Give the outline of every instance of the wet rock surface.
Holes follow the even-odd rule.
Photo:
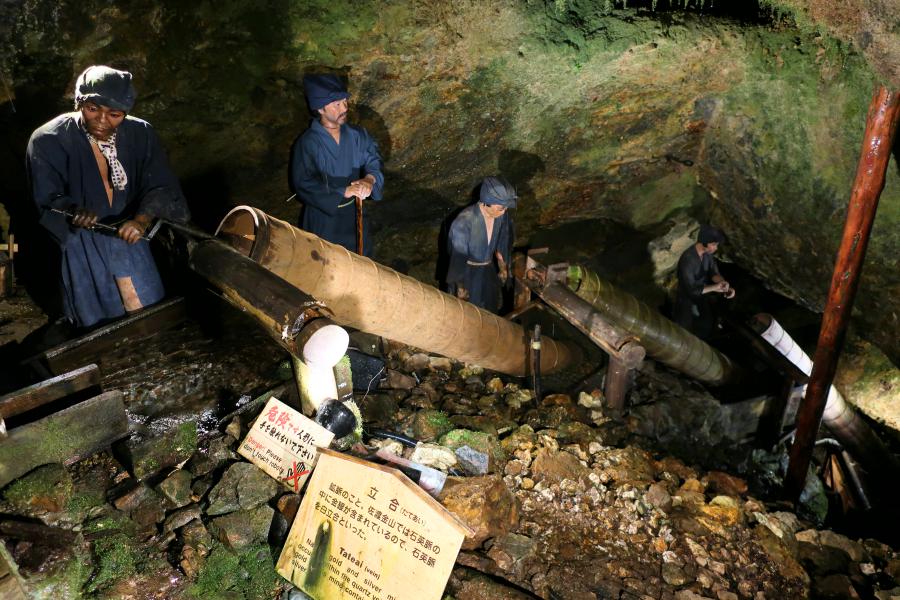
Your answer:
[[[710,426],[698,429],[697,407],[713,402],[707,393],[656,367],[643,370],[629,399],[630,412],[621,420],[598,416],[602,403],[550,393],[535,410],[529,393],[515,381],[466,366],[397,348],[385,359],[394,369],[416,366],[416,387],[357,396],[367,428],[425,434],[415,449],[390,439],[368,438],[369,453],[382,446],[451,473],[438,500],[475,532],[465,541],[445,593],[450,599],[509,598],[579,599],[584,598],[736,599],[890,597],[900,585],[900,552],[875,539],[854,539],[823,528],[754,492],[753,478],[721,466],[713,469],[665,453],[672,439],[687,435],[697,454],[714,452],[729,434]],[[196,448],[164,468],[140,469],[147,461],[122,462],[105,452],[73,466],[46,465],[4,488],[2,512],[16,519],[40,519],[48,535],[0,534],[31,591],[69,598],[288,598],[292,587],[274,573],[274,562],[302,499],[235,454],[239,436],[262,406],[258,405],[192,437]],[[668,413],[668,435],[647,437],[644,419]],[[146,434],[155,430],[151,422],[139,438],[151,448],[163,441]],[[683,402],[692,409],[681,419],[676,407],[664,406]],[[715,412],[704,417],[710,425],[725,419]]]

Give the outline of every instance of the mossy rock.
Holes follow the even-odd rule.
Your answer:
[[[597,433],[595,429],[583,423],[575,421],[561,423],[557,430],[556,440],[561,444],[569,444],[573,443],[582,445],[586,448],[591,441],[595,441],[597,437]]]
[[[63,464],[53,463],[38,467],[27,474],[8,485],[3,493],[4,499],[8,502],[15,513],[25,516],[34,516],[47,513],[56,513],[64,510],[72,498],[74,484],[71,476]]]
[[[44,598],[77,599],[83,597],[83,589],[88,582],[94,569],[94,564],[86,545],[76,544],[65,556],[51,562],[47,572],[43,572],[28,579],[29,598]]]
[[[432,441],[453,430],[454,426],[448,417],[447,414],[441,411],[432,409],[425,409],[417,412],[413,415],[411,426],[413,436],[416,440],[426,442]]]
[[[112,532],[117,532],[130,536],[136,533],[138,529],[138,525],[123,512],[116,509],[111,506],[106,506],[99,514],[84,522],[82,526],[82,531],[86,534],[106,534]]]
[[[502,447],[507,454],[511,454],[519,448],[520,444],[524,444],[534,446],[537,439],[537,435],[532,427],[528,425],[522,425],[512,433],[500,442]]]
[[[88,592],[96,592],[109,587],[119,580],[131,577],[136,573],[144,551],[137,546],[133,537],[122,532],[98,538],[93,542],[93,549],[97,563],[97,570],[88,587]]]
[[[439,443],[454,450],[466,446],[488,455],[489,459],[489,472],[495,472],[499,466],[506,462],[507,456],[496,436],[481,432],[473,431],[466,429],[454,429],[440,438]]]
[[[188,589],[188,597],[200,600],[218,600],[231,596],[249,599],[267,599],[275,596],[275,590],[279,580],[274,567],[274,561],[268,546],[264,544],[250,546],[238,554],[218,544],[211,552],[198,575],[196,583]]]
[[[133,474],[139,480],[156,473],[164,468],[176,465],[190,458],[197,449],[198,441],[196,421],[186,421],[165,434],[142,441],[130,447]]]

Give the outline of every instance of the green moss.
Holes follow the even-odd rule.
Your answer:
[[[422,110],[427,113],[434,113],[441,105],[439,92],[437,90],[434,85],[425,84],[420,86],[418,93]]]
[[[677,211],[690,208],[693,202],[694,192],[697,187],[695,176],[692,171],[686,170],[680,173],[674,173],[657,180],[651,181],[630,190],[629,194],[631,198],[629,205],[631,223],[634,227],[639,229],[662,222]]]
[[[332,64],[336,55],[351,55],[362,52],[364,48],[371,47],[378,40],[378,36],[372,34],[379,22],[379,13],[382,3],[378,2],[366,2],[360,3],[349,0],[311,0],[303,3],[292,3],[288,18],[293,35],[293,45],[298,58],[308,63]]]
[[[73,487],[71,478],[63,465],[57,464],[49,464],[37,468],[11,483],[4,491],[4,498],[14,507],[19,510],[26,511],[31,507],[31,501],[36,498],[45,498],[60,501],[64,504],[71,498]]]
[[[132,453],[136,456],[133,468],[136,477],[142,478],[157,471],[163,467],[173,465],[187,459],[197,450],[198,438],[196,422],[187,420],[168,432],[162,438],[153,438],[143,441]]]
[[[188,596],[201,600],[215,600],[221,597],[223,592],[232,591],[240,593],[249,600],[266,600],[273,597],[279,580],[274,568],[274,562],[268,546],[263,544],[251,546],[239,554],[234,553],[220,545],[215,547],[207,558],[197,578],[197,582],[188,589]]]
[[[105,499],[101,491],[95,490],[89,490],[87,491],[77,492],[72,495],[66,505],[66,511],[80,515],[85,515],[93,508],[101,505],[105,503]]]
[[[118,581],[129,577],[136,573],[144,551],[137,548],[132,537],[122,533],[117,533],[112,535],[100,538],[94,541],[93,547],[97,562],[97,571],[89,584],[88,591],[95,592],[108,587]]]
[[[116,531],[126,533],[134,532],[135,524],[123,513],[117,511],[106,515],[101,516],[86,522],[83,526],[82,531],[87,534]]]
[[[77,448],[81,447],[81,440],[76,436],[74,432],[77,428],[68,427],[64,420],[58,418],[46,421],[45,436],[43,442],[43,447],[45,452],[44,456],[52,457],[56,460],[62,461],[70,457],[73,448]]]
[[[159,460],[155,457],[151,456],[144,460],[141,466],[143,471],[150,472],[158,470],[161,466]]]
[[[446,413],[442,411],[428,411],[426,419],[429,425],[437,429],[444,429],[448,430],[452,429],[453,425]]]
[[[197,450],[198,438],[196,422],[192,421],[188,421],[178,426],[174,436],[173,451],[178,454],[190,456]]]
[[[776,210],[788,221],[808,219],[811,206],[825,221],[845,204],[853,177],[869,99],[875,78],[863,59],[836,41],[820,36],[798,35],[796,30],[759,29],[747,31],[745,38],[745,78],[726,93],[726,112],[748,118],[746,137],[753,155],[758,158],[758,180],[764,183],[767,195],[780,200]],[[830,106],[827,112],[821,111],[821,106]]]

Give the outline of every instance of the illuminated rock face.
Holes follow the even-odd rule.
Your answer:
[[[87,64],[105,62],[134,71],[139,98],[134,114],[152,122],[162,137],[201,225],[212,227],[231,204],[251,204],[293,222],[299,209],[286,184],[290,144],[309,120],[301,83],[304,72],[328,68],[348,74],[352,97],[351,120],[363,124],[379,140],[387,172],[386,201],[369,209],[376,227],[376,257],[428,282],[434,279],[441,227],[456,208],[470,201],[473,187],[486,174],[503,173],[517,185],[521,198],[516,216],[519,241],[577,220],[610,219],[650,237],[666,234],[669,220],[679,215],[720,225],[729,233],[728,256],[777,291],[816,311],[822,308],[858,157],[866,110],[874,83],[880,79],[897,84],[898,40],[880,25],[898,20],[888,2],[787,0],[766,2],[773,10],[706,6],[674,10],[666,2],[622,3],[528,2],[467,3],[293,2],[278,0],[263,5],[227,0],[211,8],[198,3],[166,4],[139,13],[96,0],[66,4],[17,0],[0,17],[1,69],[5,91],[0,92],[0,124],[7,135],[0,175],[12,187],[7,197],[23,197],[22,153],[30,130],[70,106],[73,78]],[[897,332],[900,328],[900,171],[892,163],[879,208],[858,300],[860,330],[898,362]],[[837,37],[811,33],[816,22]],[[598,251],[586,236],[584,252]],[[800,28],[786,20],[796,14]]]

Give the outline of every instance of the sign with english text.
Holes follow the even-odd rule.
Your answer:
[[[238,449],[238,453],[297,494],[316,464],[318,448],[327,448],[335,435],[299,412],[273,397],[268,402],[248,432]]]
[[[320,451],[318,467],[312,477],[276,567],[279,573],[315,600],[440,600],[464,538],[473,533],[451,513],[398,470],[326,449]]]

